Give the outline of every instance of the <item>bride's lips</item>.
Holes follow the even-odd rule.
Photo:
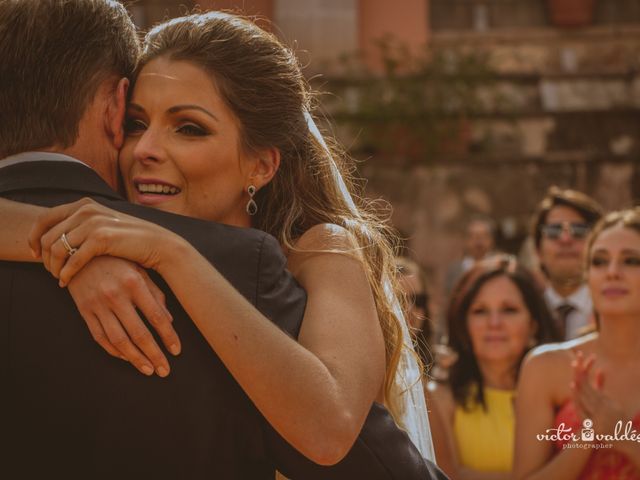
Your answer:
[[[173,198],[181,192],[181,189],[177,186],[160,179],[135,177],[132,181],[134,198],[135,202],[144,205],[156,205],[167,201]]]

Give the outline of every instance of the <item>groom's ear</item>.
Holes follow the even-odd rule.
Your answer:
[[[270,147],[259,151],[255,156],[253,165],[249,177],[249,182],[254,185],[259,189],[269,183],[273,178],[279,169],[281,158],[279,149],[275,147]]]
[[[115,148],[121,149],[123,145],[125,136],[124,127],[124,122],[126,111],[127,94],[129,86],[129,80],[126,78],[121,78],[117,83],[113,92],[107,111],[107,122],[106,126],[109,134],[112,139]]]

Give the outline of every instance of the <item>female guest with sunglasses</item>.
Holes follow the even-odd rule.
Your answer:
[[[500,255],[479,263],[462,278],[454,290],[448,314],[449,336],[450,346],[458,353],[458,358],[451,368],[448,384],[430,385],[433,438],[439,465],[451,478],[467,480],[510,479],[513,457],[514,421],[513,400],[519,366],[525,354],[531,347],[552,340],[553,328],[551,317],[542,298],[541,292],[530,273],[518,265],[513,257]]]
[[[640,480],[640,358],[640,212],[639,208],[609,214],[595,226],[587,245],[587,281],[599,320],[598,332],[565,343],[539,348],[524,362],[518,387],[516,407],[517,429],[514,473],[517,479],[543,479],[584,480],[591,479]],[[614,435],[618,428],[618,438],[606,438]]]
[[[550,188],[546,196],[540,204],[534,216],[532,232],[542,271],[549,281],[544,294],[546,303],[555,317],[558,329],[564,339],[574,338],[585,332],[593,322],[592,313],[592,304],[588,289],[583,280],[583,266],[582,262],[586,238],[591,228],[602,215],[602,209],[594,200],[579,192],[572,190],[562,190],[555,186]]]

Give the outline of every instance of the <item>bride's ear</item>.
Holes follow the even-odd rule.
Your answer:
[[[258,190],[270,182],[276,174],[280,165],[281,158],[279,148],[271,147],[259,151],[254,158],[254,162],[251,170],[249,174],[249,183],[253,184]]]
[[[112,95],[107,111],[107,128],[114,144],[115,148],[121,149],[123,145],[125,136],[124,127],[124,122],[126,111],[127,94],[129,86],[129,80],[126,78],[121,78],[118,82]]]

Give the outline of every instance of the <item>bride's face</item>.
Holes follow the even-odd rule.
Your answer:
[[[240,149],[240,132],[237,119],[224,102],[209,74],[191,62],[173,61],[161,57],[150,62],[142,69],[136,83],[128,109],[126,125],[127,138],[120,154],[120,165],[128,198],[134,203],[150,206],[175,213],[238,226],[249,226],[250,222],[245,209],[249,173],[255,161]]]

